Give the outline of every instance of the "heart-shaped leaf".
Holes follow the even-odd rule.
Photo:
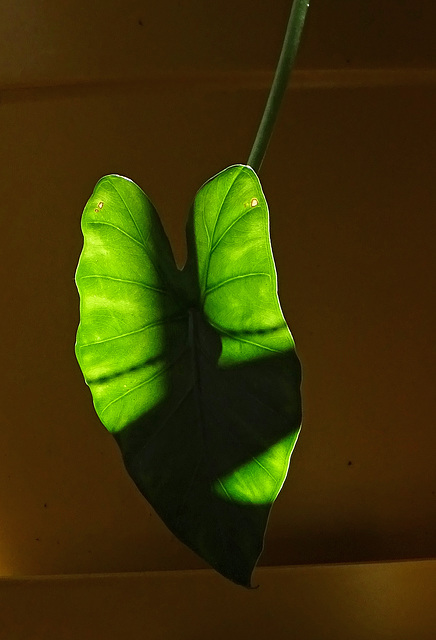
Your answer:
[[[174,534],[218,571],[239,584],[250,586],[251,574],[261,552],[270,508],[283,484],[301,423],[300,367],[278,299],[276,274],[270,243],[268,209],[259,180],[251,167],[235,164],[208,181],[197,194],[187,225],[188,259],[183,271],[178,270],[156,211],[143,191],[129,179],[114,175],[101,178],[85,208],[82,220],[84,245],[75,277],[81,298],[81,319],[77,334],[76,353],[86,381],[91,389],[97,414],[119,443],[127,470],[140,490]]]

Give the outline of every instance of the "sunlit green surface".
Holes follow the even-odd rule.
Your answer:
[[[100,180],[86,206],[82,221],[84,244],[76,276],[81,299],[81,320],[77,336],[76,355],[92,393],[97,413],[105,426],[114,434],[121,449],[127,469],[141,491],[171,530],[219,571],[236,582],[247,585],[261,550],[270,507],[283,483],[300,426],[300,370],[292,339],[279,306],[275,268],[270,245],[268,210],[258,178],[251,168],[237,164],[216,175],[198,191],[187,226],[188,261],[182,272],[176,268],[172,253],[156,212],[144,193],[129,179],[111,175]]]

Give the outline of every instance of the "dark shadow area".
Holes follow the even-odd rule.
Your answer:
[[[298,433],[301,420],[300,397],[300,365],[293,350],[224,369],[218,365],[221,352],[221,335],[207,323],[200,311],[189,309],[183,329],[179,324],[178,347],[174,343],[174,331],[171,336],[172,343],[171,352],[177,351],[182,355],[167,371],[168,399],[120,431],[116,436],[127,469],[139,489],[174,534],[222,574],[241,585],[250,586],[251,573],[262,550],[264,532],[272,503],[250,504],[219,496],[213,487],[218,481],[265,452],[277,442]],[[256,482],[257,477],[247,477],[247,482]]]

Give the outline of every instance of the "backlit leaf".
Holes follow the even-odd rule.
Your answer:
[[[142,190],[130,180],[114,175],[101,178],[86,206],[82,220],[84,244],[76,275],[81,301],[81,319],[77,335],[76,353],[101,421],[116,438],[130,476],[170,529],[185,543],[221,573],[239,584],[250,586],[252,572],[260,554],[269,511],[283,483],[301,423],[300,368],[292,338],[280,308],[275,267],[270,244],[268,208],[258,179],[252,168],[236,164],[211,179],[198,192],[187,224],[188,262],[182,271],[178,270],[157,213]]]

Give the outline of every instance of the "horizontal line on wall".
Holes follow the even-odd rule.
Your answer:
[[[436,84],[436,69],[403,68],[395,69],[387,69],[347,69],[313,70],[296,72],[293,78],[293,82],[294,88],[337,88],[399,86],[427,84]]]
[[[153,88],[159,90],[185,89],[190,90],[197,88],[208,90],[264,90],[270,87],[274,75],[269,71],[231,71],[225,72],[180,71],[172,72],[145,73],[141,77],[123,78],[79,78],[52,80],[54,79],[43,79],[25,82],[0,81],[0,91],[2,99],[7,99],[7,94],[11,93],[11,99],[18,98],[18,94],[25,98],[26,93],[66,90],[77,91],[95,91],[102,87],[113,88]],[[387,69],[298,69],[293,72],[289,86],[290,90],[299,90],[395,86],[426,85],[436,84],[436,69],[409,68]]]

